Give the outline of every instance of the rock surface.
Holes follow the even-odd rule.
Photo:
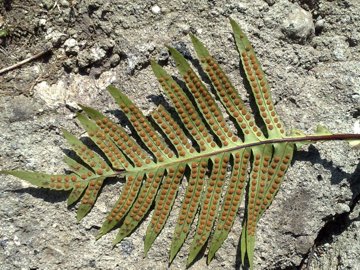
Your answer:
[[[10,0],[0,8],[4,22],[1,27],[9,28],[9,36],[0,37],[0,69],[18,62],[40,51],[49,41],[53,46],[52,53],[21,67],[0,75],[0,170],[17,168],[49,172],[63,172],[63,150],[68,147],[61,135],[61,127],[81,136],[83,132],[74,118],[79,104],[86,104],[110,113],[118,108],[104,89],[111,83],[120,87],[147,114],[162,101],[160,89],[149,67],[150,59],[159,59],[168,71],[174,71],[174,63],[168,56],[165,44],[173,45],[190,57],[194,56],[188,33],[195,33],[216,57],[245,100],[249,101],[239,70],[239,62],[232,36],[228,17],[235,19],[249,35],[269,80],[277,110],[288,129],[300,129],[311,133],[317,124],[326,125],[333,132],[355,132],[359,124],[360,110],[360,46],[359,41],[360,19],[360,4],[358,0],[335,1],[291,1],[286,0],[222,1],[188,0],[158,1],[113,1],[105,4],[101,0],[77,1],[30,1],[25,5]],[[310,146],[298,152],[279,193],[258,226],[255,260],[255,269],[360,269],[360,242],[359,209],[360,187],[359,152],[341,141]],[[146,258],[143,254],[143,240],[148,220],[119,245],[112,249],[111,244],[115,231],[96,241],[94,237],[107,213],[115,202],[122,187],[122,182],[110,183],[105,186],[92,212],[80,223],[76,223],[75,208],[66,209],[66,193],[37,189],[16,178],[0,175],[0,269],[167,269],[169,248],[177,213],[176,209]],[[241,225],[239,218],[231,233],[211,264],[207,266],[205,257],[201,257],[190,269],[237,269],[237,248]],[[284,21],[294,9],[308,13],[307,30],[296,35],[295,43],[284,31]],[[186,269],[187,242],[169,269]]]
[[[283,23],[283,32],[288,38],[293,40],[301,44],[305,43],[313,35],[315,31],[315,27],[311,13],[298,6],[295,3],[291,11]]]

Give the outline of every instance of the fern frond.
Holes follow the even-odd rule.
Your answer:
[[[194,48],[200,60],[203,69],[212,83],[213,87],[216,89],[216,93],[221,102],[229,115],[233,117],[237,126],[242,132],[245,138],[245,142],[252,141],[259,139],[264,139],[264,136],[261,130],[256,125],[253,117],[241,99],[240,96],[228,78],[214,58],[210,54],[203,44],[193,34],[191,37]]]
[[[144,249],[145,255],[163,228],[172,208],[182,179],[185,171],[185,165],[180,164],[173,167],[169,167],[167,176],[165,178],[158,192],[155,204],[153,215],[150,223],[147,230],[144,242]]]
[[[222,202],[221,209],[218,214],[217,219],[217,224],[214,231],[209,248],[208,256],[207,260],[209,264],[216,252],[221,246],[226,239],[233,225],[237,213],[243,197],[246,185],[247,179],[248,164],[250,156],[250,149],[243,149],[234,153],[233,154],[233,165],[232,170],[227,189]]]
[[[360,140],[360,134],[332,134],[322,127],[313,135],[306,135],[298,131],[288,136],[272,101],[268,82],[251,45],[245,34],[235,22],[231,20],[234,35],[243,68],[264,126],[260,128],[231,82],[215,59],[197,37],[190,36],[203,70],[214,88],[214,94],[210,91],[197,73],[181,54],[173,48],[168,48],[185,83],[187,90],[182,89],[163,67],[152,60],[151,66],[164,92],[169,98],[176,112],[171,114],[161,105],[148,116],[144,115],[138,107],[123,93],[113,86],[109,86],[108,90],[137,134],[131,137],[125,129],[98,111],[81,105],[82,112],[77,114],[77,118],[99,150],[96,152],[65,130],[64,136],[76,154],[76,158],[65,157],[65,161],[72,170],[69,174],[59,175],[20,171],[4,171],[0,173],[12,175],[27,181],[36,186],[56,190],[71,190],[68,200],[69,206],[81,198],[76,219],[81,220],[92,208],[104,183],[107,178],[125,178],[125,183],[117,201],[106,218],[96,238],[100,238],[118,225],[119,230],[113,244],[117,244],[132,233],[152,209],[152,216],[145,235],[144,250],[148,252],[170,215],[181,184],[185,185],[185,193],[176,222],[168,260],[172,262],[193,229],[194,235],[190,247],[187,265],[191,264],[208,243],[208,264],[212,260],[231,230],[243,198],[245,197],[245,212],[240,242],[242,263],[247,261],[252,269],[257,225],[264,212],[271,204],[278,191],[292,160],[295,147],[300,144],[325,140]],[[225,120],[221,107],[225,109],[237,130],[232,130]]]
[[[258,108],[261,116],[266,126],[270,138],[274,138],[285,135],[285,130],[277,114],[271,97],[270,90],[267,80],[250,42],[240,27],[234,20],[230,19],[230,22],[234,33],[234,37],[245,73],[249,83]]]

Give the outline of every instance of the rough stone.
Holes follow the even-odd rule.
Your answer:
[[[333,59],[337,61],[344,61],[350,58],[350,53],[349,46],[348,42],[347,42],[341,38],[336,38],[334,39],[333,40]]]
[[[271,6],[275,4],[276,0],[265,0],[265,2],[269,4]]]
[[[68,8],[70,5],[69,1],[65,0],[60,0],[59,2],[60,6],[64,8]]]
[[[118,65],[121,59],[119,55],[120,54],[113,54],[110,58],[110,63],[111,67],[114,67]]]
[[[97,45],[89,49],[82,51],[78,54],[77,61],[78,59],[78,65],[80,68],[84,68],[90,65],[103,59],[106,55],[106,51],[98,46]]]
[[[311,13],[295,5],[284,21],[282,30],[288,38],[292,40],[301,44],[305,43],[315,32],[315,28],[312,17]]]
[[[359,269],[360,261],[360,246],[353,241],[358,241],[360,234],[360,223],[359,219],[353,222],[348,226],[344,232],[339,235],[333,235],[332,241],[321,246],[315,249],[314,253],[311,254],[308,265],[309,269],[352,269]]]
[[[161,12],[161,8],[157,5],[155,5],[151,7],[151,9],[152,13],[157,14],[159,14]]]
[[[52,28],[48,28],[46,34],[45,39],[51,42],[54,47],[58,47],[59,46],[65,41],[66,37],[66,36],[64,33]]]
[[[59,82],[58,84],[50,86],[46,81],[42,81],[34,87],[34,95],[38,98],[44,101],[46,105],[50,108],[56,108],[63,104],[64,102],[67,98],[67,90],[65,86],[64,82]]]
[[[73,38],[69,38],[64,42],[65,52],[71,55],[77,55],[80,49],[79,45],[78,47],[78,42]]]
[[[54,6],[54,1],[52,0],[42,0],[41,3],[44,8],[48,10]]]
[[[168,49],[165,48],[161,50],[158,57],[158,61],[162,62],[163,61],[167,61],[169,59],[170,55]]]
[[[322,19],[321,17],[317,19],[315,23],[315,30],[317,31],[321,31],[323,30],[325,26],[325,21],[326,23],[325,19]]]

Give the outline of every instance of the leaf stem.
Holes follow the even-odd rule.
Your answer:
[[[203,158],[214,156],[226,152],[231,152],[243,149],[248,148],[269,144],[285,143],[306,142],[330,141],[345,140],[360,140],[360,134],[343,133],[345,134],[338,134],[316,135],[309,135],[294,137],[286,137],[274,139],[266,139],[261,141],[257,141],[252,143],[243,143],[239,145],[232,146],[219,148],[214,150],[214,151],[202,153],[201,152],[191,157],[186,158],[177,158],[171,162],[159,163],[155,164],[155,167],[166,167],[185,162],[186,163],[192,160],[197,160]],[[121,176],[128,171],[122,170],[120,171],[116,171],[114,175],[109,176],[107,177],[117,176]],[[155,168],[153,167],[147,169],[137,168],[138,170],[147,171],[152,170]]]
[[[262,141],[261,142],[248,145],[248,146],[252,146],[266,144],[278,143],[289,142],[305,142],[310,141],[315,142],[319,141],[344,140],[360,140],[360,134],[357,134],[346,133],[342,134],[338,134],[318,135],[308,135],[296,137],[287,137],[276,139],[270,139]]]

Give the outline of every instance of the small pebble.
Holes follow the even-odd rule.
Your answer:
[[[324,27],[325,23],[325,20],[324,19],[321,19],[317,20],[315,24],[315,28],[317,31],[321,31]]]
[[[315,33],[315,27],[313,22],[311,13],[299,7],[295,7],[290,13],[284,21],[282,29],[284,33],[289,39],[293,40],[298,43],[303,44]]]
[[[74,38],[70,38],[68,39],[64,42],[65,52],[69,54],[75,54],[75,55],[79,52],[79,48],[78,43]]]
[[[348,205],[344,203],[339,203],[335,206],[335,210],[336,214],[339,214],[337,215],[350,212],[350,208],[349,205]]]
[[[275,4],[275,0],[265,0],[266,3],[270,6],[274,5]]]
[[[160,52],[158,57],[158,61],[164,61],[168,60],[169,56],[169,51],[167,49],[163,48]]]
[[[157,14],[159,14],[161,12],[161,8],[157,5],[155,5],[151,7],[151,9],[152,13]]]
[[[120,61],[120,56],[117,54],[115,54],[111,56],[110,59],[110,63],[111,67],[114,67],[118,65]]]

